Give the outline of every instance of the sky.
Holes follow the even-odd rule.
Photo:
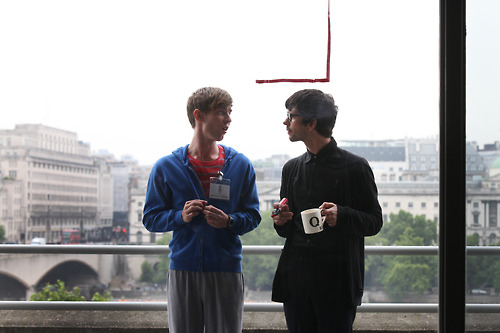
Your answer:
[[[339,114],[333,136],[338,140],[376,140],[437,137],[439,129],[439,2],[435,0],[408,1],[404,0],[332,0],[330,4],[331,34],[330,83],[281,83],[257,84],[255,80],[291,78],[317,79],[326,77],[328,0],[256,0],[252,1],[220,0],[152,1],[126,0],[0,0],[0,129],[13,129],[16,124],[41,124],[77,133],[79,140],[88,143],[93,151],[106,150],[116,156],[131,155],[142,164],[150,164],[180,146],[190,143],[193,134],[186,115],[186,101],[195,90],[204,86],[215,86],[227,90],[234,99],[231,126],[222,143],[233,147],[255,161],[276,154],[298,155],[306,151],[302,142],[289,142],[283,123],[286,112],[284,101],[298,89],[315,88],[333,95],[339,107]],[[475,82],[468,93],[468,107],[474,111],[467,129],[469,138],[482,144],[500,140],[500,122],[491,118],[499,104],[495,92],[499,86],[498,45],[487,45],[486,28],[491,38],[496,38],[500,24],[493,19],[500,6],[493,0],[477,0],[471,11],[468,35],[474,48],[468,67]],[[490,19],[477,19],[486,12],[491,14]],[[485,87],[484,75],[493,82]]]

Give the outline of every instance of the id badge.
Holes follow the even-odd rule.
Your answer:
[[[211,199],[230,200],[230,184],[231,180],[229,179],[223,178],[223,174],[220,172],[218,177],[210,177],[210,189],[209,198]]]

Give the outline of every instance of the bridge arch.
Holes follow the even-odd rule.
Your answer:
[[[44,273],[39,279],[34,286],[34,291],[37,292],[43,289],[44,286],[48,284],[55,284],[58,279],[65,283],[66,287],[71,289],[77,286],[82,289],[82,286],[86,286],[90,287],[101,284],[99,280],[99,273],[86,263],[79,260],[66,260],[55,265]]]
[[[2,301],[21,301],[26,300],[27,291],[30,291],[30,286],[24,281],[13,275],[8,272],[0,271],[0,296]]]

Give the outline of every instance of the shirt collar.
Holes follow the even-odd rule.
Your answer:
[[[305,163],[311,162],[315,155],[317,159],[321,161],[324,160],[334,152],[337,148],[337,144],[334,138],[332,137],[331,136],[331,141],[320,150],[316,155],[307,150],[305,158]]]

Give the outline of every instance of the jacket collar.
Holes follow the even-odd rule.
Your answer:
[[[309,163],[315,156],[317,160],[322,161],[326,160],[329,157],[337,150],[337,143],[333,137],[332,137],[330,142],[321,149],[316,155],[307,150],[305,158],[305,163]]]
[[[172,151],[174,152],[171,153],[185,165],[189,165],[189,160],[187,155],[188,151],[188,148],[189,144]],[[219,143],[219,145],[223,147],[225,152],[225,160],[227,163],[228,159],[230,159],[234,157],[235,154],[236,156],[237,151],[230,147],[223,145]]]

